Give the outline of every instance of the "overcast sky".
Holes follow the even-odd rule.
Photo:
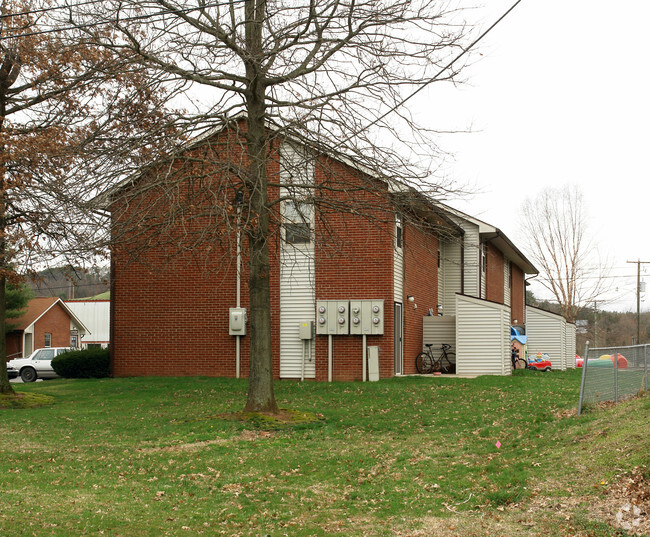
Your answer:
[[[453,200],[453,205],[501,229],[519,245],[518,203],[548,186],[560,187],[570,183],[581,186],[589,215],[589,230],[596,235],[601,252],[612,261],[615,289],[610,301],[598,308],[636,311],[636,265],[626,264],[628,260],[650,261],[650,208],[648,172],[650,109],[650,63],[648,59],[647,26],[650,16],[650,2],[635,0],[608,2],[600,0],[523,0],[511,14],[484,39],[479,48],[482,56],[463,73],[468,83],[460,87],[434,83],[428,94],[426,123],[432,128],[459,130],[473,128],[473,134],[452,134],[441,137],[442,147],[455,153],[447,172],[459,181],[472,183],[479,192],[469,200]],[[470,14],[486,28],[506,11],[515,1],[489,0],[489,5]],[[538,297],[551,298],[540,286],[532,287]],[[643,312],[649,309],[648,301],[642,303]],[[650,263],[644,267],[650,280]]]

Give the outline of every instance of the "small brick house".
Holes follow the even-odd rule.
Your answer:
[[[7,320],[12,330],[7,334],[7,359],[29,356],[36,349],[47,347],[78,347],[82,338],[86,335],[88,330],[81,320],[66,305],[64,301],[56,297],[37,297],[30,300],[24,313],[21,317]]]
[[[426,329],[423,318],[454,318],[456,296],[464,293],[500,304],[512,316],[524,317],[524,274],[534,268],[502,234],[483,237],[482,250],[467,242],[468,228],[477,224],[450,209],[409,191],[381,196],[390,188],[350,160],[333,158],[304,147],[291,138],[274,139],[267,171],[273,185],[268,198],[276,201],[270,244],[271,311],[274,377],[279,379],[362,380],[371,375],[367,355],[375,356],[379,378],[415,373],[414,357],[422,350]],[[216,162],[229,161],[211,176],[174,183],[173,189],[150,182],[145,174],[106,194],[104,204],[111,210],[114,237],[121,237],[112,251],[111,334],[113,374],[117,376],[248,376],[249,338],[230,309],[248,307],[247,245],[237,239],[239,222],[244,218],[236,209],[236,182],[227,173],[244,158],[237,152],[220,153],[212,144],[209,149]],[[135,216],[143,224],[166,222],[141,233],[124,231]],[[327,198],[301,204],[300,192],[314,187]],[[221,205],[226,216],[218,225],[213,214],[195,208]],[[483,273],[469,260],[471,251],[486,258]],[[170,246],[181,235],[188,245],[181,253]],[[178,214],[170,225],[167,214]],[[484,280],[474,282],[471,273]]]

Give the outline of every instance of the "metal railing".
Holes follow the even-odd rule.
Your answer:
[[[582,372],[582,376],[577,414],[587,405],[611,401],[618,402],[623,399],[648,391],[648,354],[650,350],[650,344],[632,346],[589,348],[588,343],[585,349]]]

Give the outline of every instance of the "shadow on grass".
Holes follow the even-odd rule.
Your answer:
[[[321,424],[325,419],[323,414],[287,409],[280,409],[280,413],[246,412],[243,411],[239,412],[220,414],[217,418],[241,423],[256,429],[265,430],[273,430],[296,429]]]

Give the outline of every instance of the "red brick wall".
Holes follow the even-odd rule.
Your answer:
[[[505,299],[504,292],[504,258],[503,253],[488,242],[487,249],[487,269],[486,282],[487,300],[503,304]]]
[[[394,365],[393,240],[392,235],[394,222],[392,213],[386,213],[367,189],[357,171],[327,159],[322,159],[316,169],[316,182],[328,185],[327,194],[332,211],[318,214],[316,224],[315,278],[316,300],[384,300],[384,336],[367,336],[367,346],[379,346],[379,365],[381,378],[394,376]],[[362,380],[363,350],[362,335],[333,336],[333,380]],[[316,336],[316,380],[327,380],[328,370],[328,336]],[[335,209],[342,207],[358,207],[358,211],[345,213]]]
[[[56,304],[51,308],[35,323],[33,341],[34,350],[45,347],[45,333],[51,333],[51,347],[64,347],[70,345],[70,318],[68,314],[60,304]]]
[[[512,277],[511,298],[511,322],[517,321],[517,324],[524,325],[525,295],[525,276],[522,270],[518,266],[513,263],[511,272]]]
[[[422,317],[426,315],[431,307],[437,315],[438,295],[438,240],[430,234],[421,231],[413,226],[407,225],[405,231],[404,251],[405,271],[403,307],[404,311],[403,368],[404,374],[413,374],[417,372],[415,368],[415,357],[422,351],[423,333],[423,324]],[[414,302],[410,303],[407,299],[408,294],[414,297]]]
[[[228,308],[235,306],[236,267],[234,233],[215,233],[207,256],[205,244],[189,248],[178,256],[171,245],[183,232],[192,241],[214,223],[203,218],[186,219],[176,227],[143,234],[139,240],[155,242],[156,248],[139,251],[135,260],[119,242],[113,253],[113,362],[115,376],[180,375],[235,376],[235,337],[228,335]],[[315,225],[315,300],[346,300],[365,299],[384,300],[384,336],[368,336],[366,344],[380,346],[380,378],[394,376],[393,214],[373,189],[377,188],[376,182],[341,164],[321,157],[316,168],[316,181],[326,187]],[[422,315],[437,303],[437,241],[427,240],[410,226],[405,233],[406,249],[405,290],[418,298],[418,311],[405,305],[405,337],[404,366],[407,373],[416,349],[421,346]],[[334,380],[358,380],[362,378],[362,336],[333,336]],[[271,305],[274,376],[279,378],[279,229],[272,226],[271,247]],[[328,337],[316,336],[316,379],[326,381],[328,373]],[[164,200],[159,197],[116,208],[114,214],[119,220],[120,210],[146,210],[153,205],[162,212],[174,206],[175,199]],[[245,239],[241,293],[243,307],[248,307],[248,296],[246,243]],[[242,338],[241,375],[248,376],[249,336]],[[278,173],[277,158],[271,158],[270,177]],[[180,195],[192,199],[180,186]],[[212,188],[222,188],[217,180]],[[150,217],[155,221],[155,210]]]

